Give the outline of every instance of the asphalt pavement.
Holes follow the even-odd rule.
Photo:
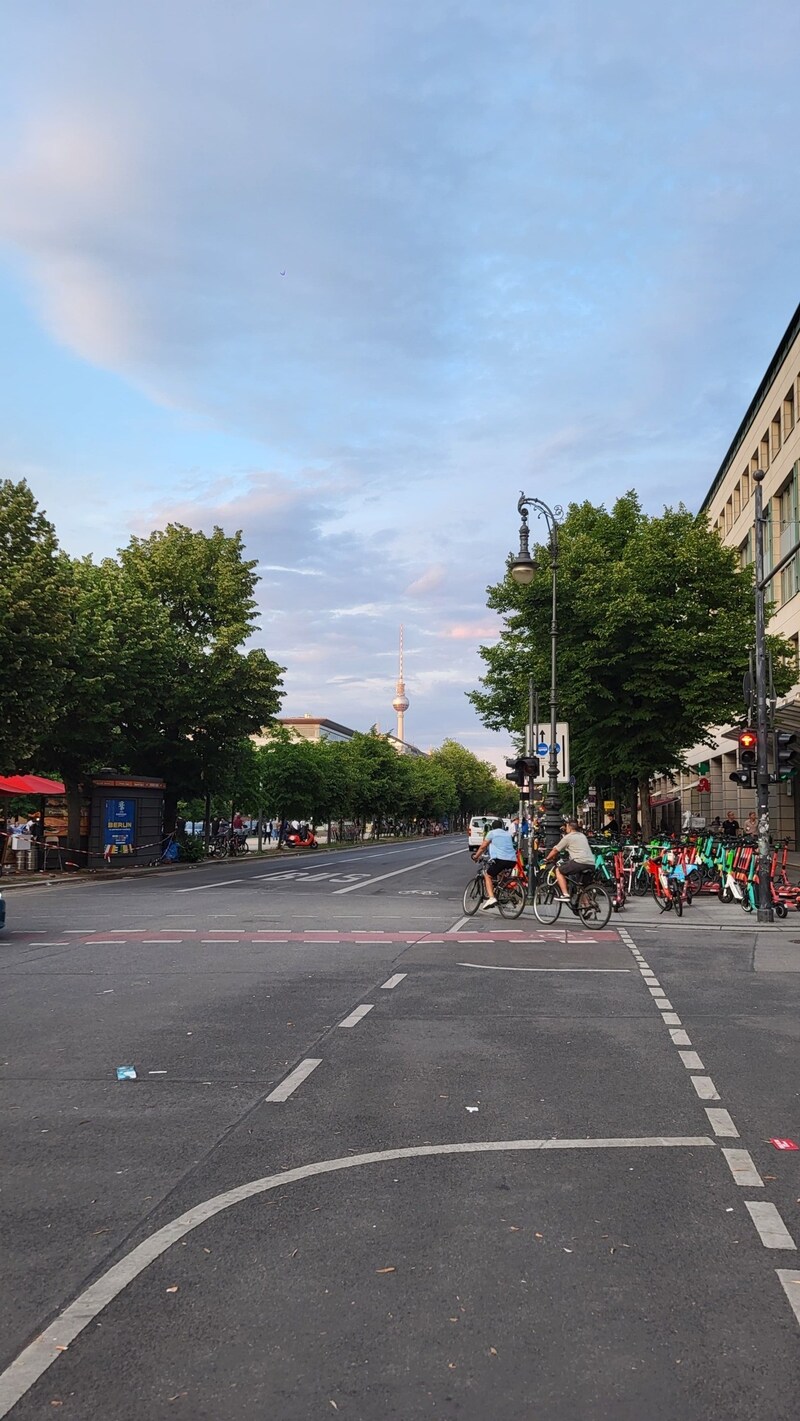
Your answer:
[[[799,1006],[800,918],[763,930],[738,910],[699,900],[681,921],[661,916],[652,900],[634,900],[600,932],[584,932],[574,918],[543,929],[529,911],[512,923],[491,912],[465,919],[460,894],[473,869],[460,837],[263,861],[242,860],[186,872],[37,887],[10,894],[7,931],[2,935],[0,1417],[220,1421],[447,1417],[467,1421],[694,1421],[796,1417],[800,1372],[800,1139]]]

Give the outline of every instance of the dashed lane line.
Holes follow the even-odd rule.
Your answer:
[[[316,1162],[248,1183],[204,1201],[162,1227],[127,1254],[69,1304],[49,1326],[30,1343],[0,1375],[0,1417],[1,1421],[42,1375],[53,1365],[82,1331],[152,1263],[186,1235],[225,1210],[247,1199],[315,1176],[397,1160],[453,1155],[533,1151],[604,1149],[714,1148],[714,1141],[708,1136],[692,1137],[662,1137],[560,1140],[556,1139],[468,1142],[400,1148]]]
[[[622,975],[630,973],[630,969],[578,968],[569,968],[526,966],[502,966],[494,964],[478,964],[466,962],[458,962],[458,966],[482,970],[508,972],[527,972],[573,974],[617,974]]]
[[[306,1058],[265,1098],[265,1102],[284,1103],[293,1093],[311,1074],[322,1062],[322,1058]]]
[[[705,1068],[699,1055],[695,1050],[679,1050],[678,1054],[684,1065],[689,1070],[705,1071]]]
[[[344,1019],[338,1023],[339,1027],[344,1028],[354,1028],[373,1008],[374,1004],[362,1004],[357,1007]]]
[[[753,1187],[764,1188],[764,1183],[748,1151],[743,1149],[722,1149],[722,1154],[732,1173],[735,1183],[740,1187]]]
[[[706,1107],[705,1112],[715,1136],[722,1138],[739,1138],[739,1133],[728,1111],[723,1108]]]
[[[701,1100],[709,1100],[718,1101],[720,1097],[712,1079],[707,1075],[691,1075],[690,1079],[695,1090],[698,1096]]]
[[[796,1250],[796,1245],[775,1205],[769,1202],[753,1201],[745,1201],[745,1206],[753,1221],[762,1243],[766,1248],[790,1250]]]
[[[177,889],[176,892],[185,893],[218,889],[223,889],[238,883],[245,882],[245,878],[238,878],[236,879],[228,879],[208,884],[198,885],[186,888]]]
[[[800,1325],[800,1271],[791,1269],[777,1269],[776,1273],[798,1323]]]
[[[396,973],[380,986],[382,990],[391,990],[395,988],[406,978],[407,974],[405,973]]]

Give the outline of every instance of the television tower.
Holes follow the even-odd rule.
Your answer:
[[[396,684],[396,692],[392,705],[397,714],[397,741],[404,743],[404,715],[409,706],[409,702],[405,692],[404,677],[404,630],[401,624],[400,629],[399,652],[399,672]]]

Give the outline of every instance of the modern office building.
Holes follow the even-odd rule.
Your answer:
[[[800,305],[793,317],[755,393],[701,507],[724,543],[737,548],[742,567],[754,561],[754,531],[753,472],[761,468],[766,476],[762,484],[766,524],[766,571],[770,570],[800,538],[798,482],[800,478]],[[656,782],[650,802],[672,828],[688,813],[709,820],[732,809],[741,823],[755,804],[755,791],[742,790],[728,779],[737,762],[737,741],[731,737],[731,726],[714,731],[714,747],[695,747],[687,757],[691,773],[678,776],[675,785],[664,779]],[[797,555],[774,579],[769,592],[775,608],[767,629],[788,639],[800,650],[800,559]],[[772,788],[770,800],[773,836],[790,838],[793,845],[800,843],[800,778]],[[780,727],[800,733],[800,683],[778,703],[776,722]],[[707,778],[711,793],[698,792],[698,783]]]

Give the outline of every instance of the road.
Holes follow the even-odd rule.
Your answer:
[[[796,1417],[800,1375],[800,1151],[777,1149],[770,1139],[800,1139],[797,928],[762,930],[698,902],[690,922],[659,921],[648,903],[634,903],[602,933],[500,920],[494,911],[465,921],[460,897],[471,867],[460,837],[279,861],[246,861],[133,879],[11,892],[8,929],[0,940],[3,989],[0,1124],[2,1128],[0,1417],[128,1421],[183,1417],[198,1421],[457,1418],[465,1421],[692,1421]],[[121,1065],[135,1066],[137,1080],[116,1080]]]

